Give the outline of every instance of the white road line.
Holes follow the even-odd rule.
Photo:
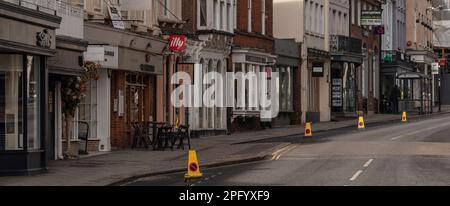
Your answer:
[[[352,177],[351,179],[350,177],[350,181],[354,181],[364,172],[361,170],[357,171]]]
[[[272,154],[273,155],[272,160],[276,160],[277,156],[279,159],[279,155],[283,152],[289,149],[291,146],[287,146],[285,147],[280,149]]]
[[[282,156],[290,151],[291,151],[297,147],[298,146],[293,146],[295,145],[288,147],[287,149],[281,152],[281,153],[274,157],[274,159],[278,161]]]
[[[280,159],[281,155],[277,155],[274,160],[278,160],[277,161]]]
[[[393,138],[390,139],[393,141],[400,139],[404,137],[405,136],[401,135]]]
[[[436,129],[440,127],[443,127],[449,125],[448,124],[444,125],[436,126],[421,130],[409,133],[395,137],[390,139],[392,141],[394,141],[402,138],[406,136],[409,136],[417,134],[421,132],[423,132]]]
[[[369,167],[370,165],[373,161],[373,159],[371,159],[367,161],[364,165],[365,168]]]

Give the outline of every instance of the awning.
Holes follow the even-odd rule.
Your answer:
[[[423,73],[413,72],[404,72],[406,73],[402,73],[397,75],[397,79],[429,79],[431,78],[427,75],[421,74]]]

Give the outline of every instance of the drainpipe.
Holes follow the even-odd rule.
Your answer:
[[[414,0],[414,19],[413,23],[415,24],[413,24],[414,32],[413,38],[415,45],[415,49],[417,49],[417,0]]]

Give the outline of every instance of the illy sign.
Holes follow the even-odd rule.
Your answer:
[[[169,38],[169,47],[170,51],[175,52],[180,52],[184,50],[185,50],[186,46],[187,39],[186,36],[182,35],[171,35]]]

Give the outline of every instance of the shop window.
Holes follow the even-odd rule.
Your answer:
[[[26,88],[27,94],[27,124],[28,146],[29,149],[40,149],[39,127],[40,129],[39,122],[39,86],[40,80],[39,82],[40,68],[40,58],[35,56],[27,56],[27,90]]]
[[[25,143],[29,150],[41,149],[40,138],[40,113],[41,109],[39,109],[40,103],[40,68],[41,62],[40,57],[36,56],[10,55],[8,54],[1,54],[0,57],[0,151],[24,150],[24,137],[23,128],[27,128],[26,139],[29,140]]]
[[[206,3],[207,4],[206,0],[200,0],[200,10],[199,8],[200,14],[200,26],[202,27],[206,27],[207,25],[207,7]]]
[[[19,150],[23,149],[23,135],[22,124],[23,126],[22,117],[22,86],[23,72],[22,55],[2,55],[0,57],[0,151],[9,150]]]
[[[280,81],[280,111],[291,111],[293,110],[292,103],[292,83],[293,75],[290,67],[282,67],[278,69]]]
[[[82,100],[79,109],[78,115],[79,121],[86,122],[89,124],[90,135],[88,136],[91,138],[97,138],[97,122],[98,124],[97,115],[97,85],[97,81],[93,80],[89,81],[86,85],[87,89],[86,95]]]

